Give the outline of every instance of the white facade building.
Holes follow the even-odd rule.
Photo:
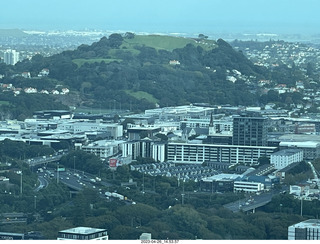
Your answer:
[[[165,151],[166,145],[163,143],[156,143],[152,144],[152,157],[155,161],[160,162],[164,162],[165,160]]]
[[[320,240],[320,220],[318,219],[308,219],[310,220],[303,221],[301,222],[288,227],[288,240]]]
[[[264,185],[263,183],[255,182],[239,181],[235,181],[234,184],[234,192],[248,192],[246,193],[260,192],[264,190]]]
[[[313,160],[319,157],[320,157],[320,145],[319,141],[309,141],[305,140],[307,141],[281,141],[279,145],[280,147],[280,149],[290,148],[303,149],[304,159],[310,160]],[[308,135],[309,138],[312,135]]]
[[[17,50],[12,50],[10,49],[4,52],[4,62],[9,65],[15,65],[19,60],[19,52],[15,51]]]
[[[169,142],[168,145],[167,160],[177,163],[191,163],[200,164],[209,161],[231,163],[238,163],[250,165],[255,165],[260,157],[269,157],[276,149],[276,147],[249,146],[228,145],[206,144],[199,144],[181,143]]]
[[[105,229],[101,229],[86,227],[75,227],[77,228],[72,228],[65,230],[59,231],[57,240],[108,240],[107,230]]]
[[[87,145],[81,147],[82,150],[89,153],[93,153],[94,154],[102,159],[105,159],[114,155],[118,153],[119,151],[119,144],[121,144],[124,142],[120,141],[110,141],[103,140],[99,141],[96,141]]]
[[[87,122],[73,121],[71,122],[58,124],[57,129],[61,130],[65,130],[70,132],[73,133],[82,133],[91,131],[100,132],[109,132],[112,138],[117,139],[121,138],[123,135],[123,126],[119,124],[114,123],[106,124],[108,123],[92,122]]]
[[[284,149],[286,150],[281,150],[272,154],[271,153],[270,163],[274,165],[275,169],[282,169],[289,165],[293,163],[300,162],[303,160],[303,150],[299,149]]]
[[[122,145],[122,157],[129,157],[133,160],[137,159],[137,157],[149,157],[154,159],[155,161],[160,162],[164,162],[166,158],[166,144],[162,142],[157,141],[145,140],[140,140],[138,141],[132,141],[124,142]]]

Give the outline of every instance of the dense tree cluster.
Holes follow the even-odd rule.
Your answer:
[[[13,141],[9,139],[4,139],[6,140],[0,141],[0,160],[3,161],[10,158],[13,159],[26,159],[35,157],[40,156],[53,154],[54,150],[51,148],[47,146],[33,145],[29,145],[23,142],[21,142]]]
[[[73,168],[79,170],[94,174],[98,174],[100,170],[102,170],[104,165],[99,157],[93,154],[90,154],[85,152],[81,150],[77,151],[74,151],[62,157],[60,161],[61,164],[69,168]]]
[[[54,98],[45,94],[28,94],[22,93],[21,95],[15,96],[12,94],[7,92],[1,93],[0,91],[0,120],[13,119],[24,120],[24,119],[32,117],[34,111],[46,110],[55,109],[69,109],[68,106],[64,105],[59,102],[55,102]]]

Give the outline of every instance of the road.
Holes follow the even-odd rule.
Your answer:
[[[38,181],[40,182],[39,186],[34,190],[37,191],[38,191],[45,188],[49,185],[49,183],[45,176],[45,173],[42,173],[41,176],[39,172],[38,177]]]
[[[237,201],[226,204],[224,206],[233,212],[246,211],[250,211],[262,206],[263,206],[270,202],[272,198],[275,193],[271,193],[267,192],[269,193],[261,193],[261,195],[252,195],[243,199],[240,199]]]
[[[40,183],[39,186],[34,190],[36,191],[40,191],[38,190],[43,189],[48,186],[49,182],[49,181],[54,180],[57,182],[62,183],[66,185],[70,188],[77,191],[81,190],[85,187],[86,187],[99,190],[101,186],[113,186],[109,183],[103,181],[97,182],[94,176],[91,175],[82,171],[75,171],[66,169],[65,171],[59,171],[57,176],[57,172],[56,169],[46,169],[42,172],[38,172],[38,179]]]
[[[30,167],[33,167],[44,164],[51,162],[59,161],[63,155],[64,154],[60,154],[58,155],[54,155],[38,157],[33,158],[24,160]]]

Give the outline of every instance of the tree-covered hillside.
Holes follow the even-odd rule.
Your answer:
[[[172,106],[193,103],[244,105],[263,105],[269,102],[287,105],[292,101],[297,104],[303,104],[302,95],[298,92],[273,95],[272,89],[266,95],[259,84],[259,80],[269,80],[271,85],[284,84],[293,84],[304,79],[300,72],[294,67],[290,68],[284,65],[271,70],[261,66],[255,65],[239,51],[235,51],[228,43],[221,39],[215,41],[209,40],[203,35],[193,39],[189,38],[174,37],[155,35],[143,36],[127,33],[123,35],[113,34],[89,45],[84,44],[73,50],[66,51],[46,58],[40,55],[36,55],[30,60],[25,60],[16,64],[15,66],[0,64],[0,74],[3,74],[2,83],[9,83],[16,87],[26,88],[31,86],[39,89],[53,89],[57,87],[68,87],[71,91],[68,99],[58,99],[66,105],[78,107],[82,105],[89,107],[102,108],[111,108],[116,104],[122,109],[128,109],[138,111],[159,106]],[[39,72],[43,69],[50,69],[49,77],[38,77]],[[26,71],[31,73],[31,78],[24,78],[18,75]],[[53,96],[50,100],[58,98]],[[51,102],[55,106],[60,106]]]
[[[11,78],[10,74],[20,72],[29,71],[32,77],[36,76],[43,68],[48,68],[50,72],[49,77],[41,80],[45,85],[62,84],[74,91],[79,92],[85,105],[95,107],[108,107],[115,101],[122,104],[122,108],[140,110],[157,106],[155,105],[166,106],[179,105],[198,102],[214,104],[252,105],[256,103],[258,94],[248,93],[248,87],[246,83],[248,76],[254,82],[263,77],[265,71],[255,66],[240,52],[235,52],[228,43],[220,39],[216,42],[205,38],[189,39],[185,38],[158,36],[136,36],[130,32],[125,35],[111,34],[108,38],[104,37],[91,45],[81,45],[76,50],[63,52],[60,54],[45,58],[39,55],[34,56],[31,60],[25,60],[13,66],[0,66],[0,73],[8,74],[3,80],[14,85],[20,81],[16,78]],[[227,76],[233,76],[238,75],[236,82],[227,80]],[[175,64],[169,64],[174,60],[179,62]],[[234,69],[241,73],[235,73]]]

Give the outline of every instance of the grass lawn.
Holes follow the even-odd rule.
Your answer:
[[[198,45],[202,47],[207,50],[211,49],[215,47],[215,41],[211,40],[203,40],[202,42],[198,42],[198,43],[194,40],[190,38],[176,37],[172,36],[156,35],[137,35],[132,39],[125,39],[122,45],[122,46],[127,48],[129,49],[136,45],[140,45],[143,46],[143,45],[152,47],[156,49],[164,49],[170,51],[171,51],[177,48],[182,48],[186,46],[186,45],[190,43],[194,45]]]
[[[99,109],[101,108],[89,108],[79,107],[74,110],[75,113],[79,113],[96,114],[107,114],[113,111],[113,110],[103,108]]]
[[[9,105],[11,103],[8,101],[0,101],[0,106],[3,105]]]
[[[158,100],[155,98],[150,94],[146,92],[140,91],[134,92],[129,90],[125,90],[125,92],[129,95],[134,97],[139,100],[144,99],[145,99],[150,102],[156,104],[154,103],[158,103]]]

